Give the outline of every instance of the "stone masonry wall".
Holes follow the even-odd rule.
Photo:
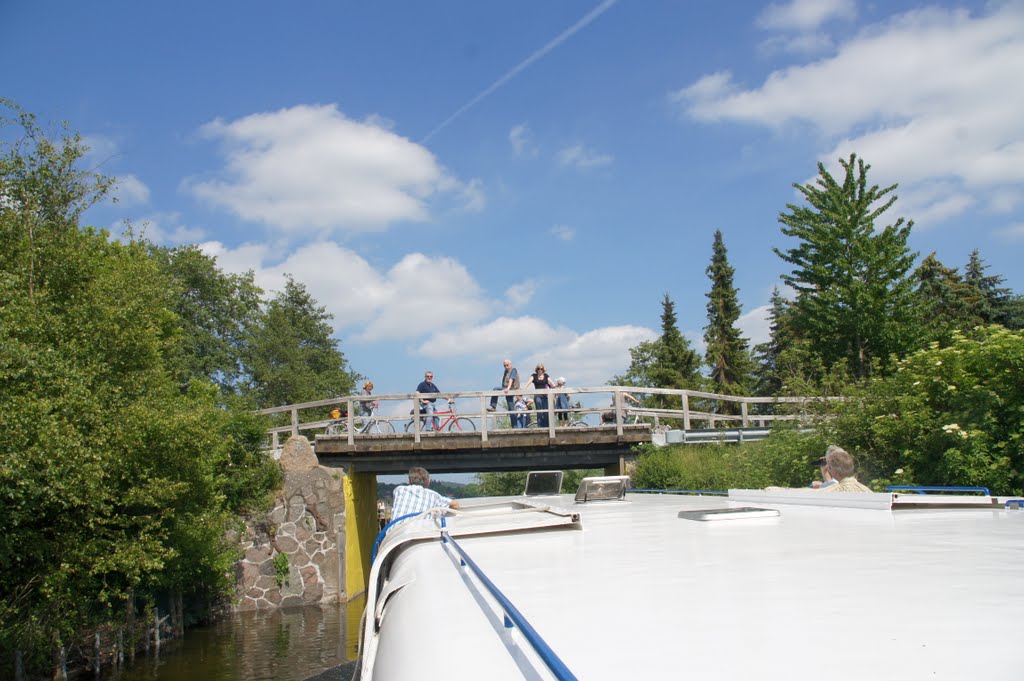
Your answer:
[[[272,510],[264,516],[247,522],[244,534],[240,539],[245,556],[236,564],[237,598],[236,609],[243,611],[338,602],[344,595],[341,568],[343,559],[345,518],[342,472],[320,466],[309,442],[303,437],[292,437],[285,443],[281,456],[284,484]],[[275,557],[285,555],[288,563],[288,579],[279,587]]]

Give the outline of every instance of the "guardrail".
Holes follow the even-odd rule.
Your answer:
[[[685,441],[696,442],[702,429],[711,440],[719,441],[725,429],[766,428],[779,421],[808,421],[811,417],[809,406],[836,398],[782,397],[741,397],[690,390],[679,390],[625,386],[600,386],[523,391],[519,394],[534,397],[542,395],[547,397],[547,406],[544,410],[526,412],[532,416],[547,415],[549,437],[554,439],[556,430],[567,427],[559,423],[558,416],[570,412],[575,416],[596,420],[592,427],[614,427],[618,435],[622,435],[624,426],[636,422],[646,423],[652,429],[678,428],[684,431],[696,431]],[[323,418],[330,407],[342,405],[347,413],[347,436],[349,445],[362,438],[381,437],[357,433],[355,426],[360,403],[375,400],[381,405],[376,419],[391,422],[400,433],[407,425],[418,443],[424,431],[413,413],[420,398],[451,399],[469,409],[458,409],[458,416],[472,419],[483,442],[504,424],[498,420],[520,412],[507,411],[504,390],[454,391],[426,394],[410,393],[346,396],[258,410],[261,415],[289,414],[288,423],[267,429],[273,449],[279,447],[281,434],[297,435],[303,432],[320,432],[336,419]],[[555,408],[555,395],[566,394],[571,402],[582,402],[582,407],[567,410]],[[660,401],[670,403],[679,400],[679,409],[643,405],[653,396],[663,396]],[[498,409],[492,412],[486,410],[493,396],[498,398]],[[641,405],[633,406],[629,397],[640,397]]]

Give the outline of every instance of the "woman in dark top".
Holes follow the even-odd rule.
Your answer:
[[[555,387],[552,383],[549,375],[545,370],[543,363],[538,363],[533,374],[532,373],[529,380],[533,385],[535,390],[541,390]],[[548,395],[535,395],[534,399],[538,424],[538,428],[548,428],[549,424],[548,413]]]

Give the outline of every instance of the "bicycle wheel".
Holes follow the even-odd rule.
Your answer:
[[[414,420],[411,420],[405,424],[404,431],[407,432],[413,432],[414,430]],[[421,429],[422,431],[422,426]]]
[[[327,425],[324,432],[325,435],[340,435],[346,433],[346,423],[342,420],[336,420]]]
[[[472,420],[466,417],[459,417],[452,420],[446,429],[449,431],[475,431],[476,427]]]
[[[587,427],[588,425],[586,421],[582,419],[574,419],[570,421],[569,426],[572,427]]]
[[[370,425],[367,431],[371,434],[385,434],[394,433],[395,429],[393,425],[390,421],[376,419]]]

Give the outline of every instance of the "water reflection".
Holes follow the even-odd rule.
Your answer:
[[[358,626],[364,603],[362,599],[343,605],[256,612],[236,613],[209,627],[187,630],[184,640],[169,642],[162,647],[159,655],[138,653],[135,662],[119,670],[108,668],[102,678],[108,681],[195,681],[199,679],[211,681],[301,681],[328,669],[354,660],[357,654]]]

